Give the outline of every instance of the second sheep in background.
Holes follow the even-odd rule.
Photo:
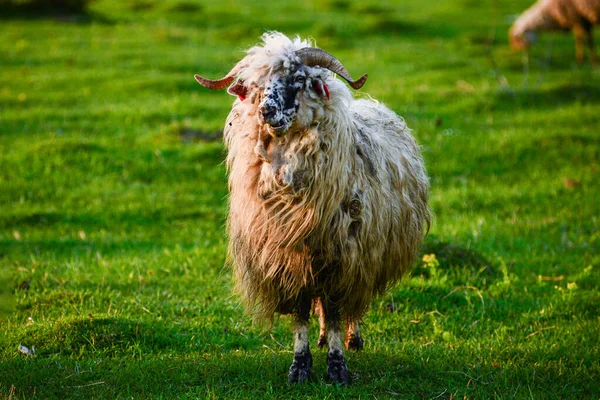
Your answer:
[[[593,26],[597,24],[600,18],[600,0],[540,0],[518,17],[509,32],[510,45],[515,49],[523,50],[530,46],[537,38],[537,32],[543,30],[572,30],[574,34],[576,43],[576,60],[581,63],[584,59],[584,39],[588,45],[592,64],[597,64],[597,55],[594,47],[593,36]]]

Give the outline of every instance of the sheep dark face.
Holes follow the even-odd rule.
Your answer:
[[[276,74],[268,81],[263,90],[263,96],[259,106],[259,112],[261,121],[270,126],[275,136],[282,136],[290,127],[294,121],[297,112],[300,106],[298,96],[299,92],[304,89],[307,79],[307,71],[302,65],[298,68],[292,70],[288,73]]]

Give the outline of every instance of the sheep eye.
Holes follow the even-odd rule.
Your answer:
[[[300,75],[296,77],[295,80],[298,83],[302,83],[302,84],[306,81],[306,77],[302,75]]]

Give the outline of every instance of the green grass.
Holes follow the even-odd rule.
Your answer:
[[[0,15],[0,398],[447,398],[552,398],[597,399],[600,395],[600,269],[599,228],[600,70],[575,64],[572,36],[548,33],[526,56],[510,52],[506,38],[511,16],[528,7],[528,1],[369,2],[354,0],[316,0],[309,2],[211,2],[132,0],[119,2],[97,0],[84,16]],[[332,386],[325,379],[325,353],[315,349],[314,382],[295,386],[286,383],[292,348],[289,320],[280,317],[270,329],[253,326],[231,291],[230,272],[224,268],[227,185],[223,147],[218,137],[233,98],[206,90],[193,81],[194,72],[215,78],[226,72],[266,29],[315,37],[319,46],[335,54],[355,76],[368,71],[370,78],[363,90],[390,106],[407,120],[423,148],[432,184],[431,206],[436,218],[422,251],[430,261],[420,263],[405,281],[374,302],[364,324],[365,350],[347,355],[354,382],[347,388]],[[36,349],[35,357],[19,353],[19,345]],[[314,349],[317,335],[316,320],[311,327]]]

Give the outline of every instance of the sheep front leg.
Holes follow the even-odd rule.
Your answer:
[[[582,25],[577,24],[573,26],[573,31],[575,39],[576,49],[576,59],[577,63],[582,63],[584,60],[584,45],[583,40],[584,42],[585,31]]]
[[[308,328],[311,306],[311,299],[304,295],[301,295],[297,309],[294,315],[294,337],[295,341],[294,348],[294,358],[289,370],[288,379],[290,383],[302,382],[306,381],[310,378],[312,365],[312,356],[309,347]]]
[[[342,344],[342,333],[340,327],[340,315],[338,306],[329,299],[322,299],[323,312],[325,317],[327,332],[327,344],[328,348],[327,361],[327,370],[328,376],[331,381],[345,385],[349,384],[349,374],[347,366],[344,359]]]

